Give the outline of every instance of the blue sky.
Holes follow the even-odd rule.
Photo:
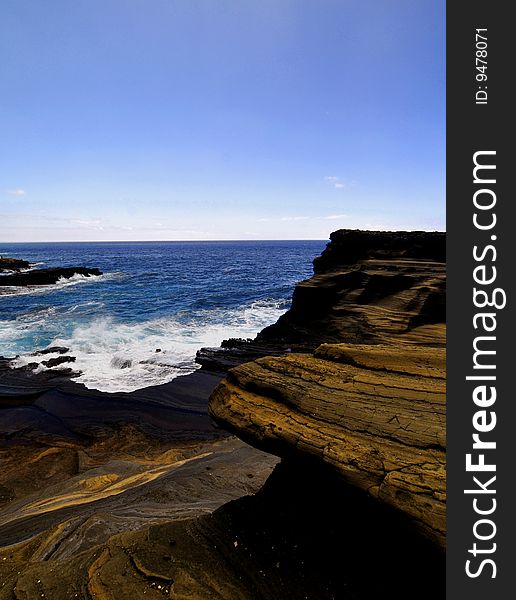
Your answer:
[[[326,239],[331,231],[342,227],[384,229],[445,229],[445,0],[47,0],[3,0],[0,8],[0,241],[146,240],[183,239]]]

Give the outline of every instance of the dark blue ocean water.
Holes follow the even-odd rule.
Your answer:
[[[312,274],[312,261],[325,247],[325,241],[187,242],[0,244],[0,255],[23,258],[40,267],[61,266],[87,266],[100,268],[105,275],[91,278],[75,277],[52,286],[31,290],[17,289],[15,294],[0,295],[0,356],[21,355],[16,363],[23,364],[35,358],[26,356],[32,351],[52,345],[66,346],[77,359],[75,366],[84,373],[79,379],[89,387],[110,391],[131,390],[168,381],[178,375],[194,371],[195,350],[203,346],[215,346],[228,337],[252,337],[265,326],[274,322],[288,308],[295,283]]]

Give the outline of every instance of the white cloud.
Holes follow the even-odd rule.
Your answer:
[[[77,225],[81,227],[89,230],[102,231],[105,229],[100,219],[69,219],[68,222],[74,225]]]
[[[71,219],[70,222],[76,224],[88,226],[94,226],[102,224],[100,219]]]
[[[262,223],[287,222],[291,222],[308,221],[312,222],[320,220],[337,220],[348,219],[350,218],[348,214],[332,214],[328,215],[297,216],[269,217],[264,217],[260,218],[255,222]]]
[[[325,176],[324,179],[331,184],[332,184],[335,189],[341,189],[345,187],[345,184],[342,182],[340,177],[336,176]]]
[[[324,180],[330,183],[336,189],[342,189],[346,187],[353,187],[357,184],[355,180],[343,181],[341,177],[337,176],[324,176]]]
[[[102,231],[106,230],[121,231],[134,231],[134,227],[130,225],[122,225],[124,224],[117,225],[107,222],[105,222],[101,219],[68,219],[67,221],[71,224],[80,226],[83,228],[90,230]]]
[[[4,194],[5,193],[12,196],[21,197],[26,195],[27,194],[26,190],[19,188],[15,188],[17,189],[8,189],[4,190]]]
[[[350,217],[346,214],[336,214],[334,215],[329,215],[323,218],[327,220],[331,220],[346,219]]]

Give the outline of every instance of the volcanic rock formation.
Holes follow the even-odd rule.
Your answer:
[[[220,424],[256,447],[284,457],[311,457],[330,467],[347,482],[408,515],[425,534],[443,547],[445,543],[445,390],[444,351],[438,348],[420,348],[415,352],[409,348],[339,344],[324,344],[313,355],[293,354],[283,357],[265,357],[232,369],[210,398],[210,411]]]
[[[427,536],[442,548],[445,543],[445,291],[444,234],[416,232],[366,232],[336,231],[327,249],[315,262],[315,276],[296,287],[291,308],[276,324],[263,331],[254,343],[290,344],[297,352],[275,357],[265,357],[232,369],[210,397],[210,414],[224,427],[258,448],[286,458],[311,458],[331,467],[343,480],[402,512]],[[314,350],[309,354],[300,354],[299,350]]]

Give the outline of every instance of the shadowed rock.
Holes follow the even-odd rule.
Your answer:
[[[64,354],[68,352],[69,348],[61,346],[53,346],[33,352],[32,355],[35,356],[50,354],[56,353],[59,354]]]
[[[5,271],[18,271],[21,269],[26,269],[30,267],[30,262],[20,259],[5,257],[0,257],[0,272]]]
[[[67,600],[71,597],[120,599],[137,598],[188,600],[373,600],[379,598],[434,600],[444,597],[444,557],[422,538],[412,533],[398,513],[386,507],[378,508],[373,501],[337,481],[333,475],[306,461],[279,463],[259,493],[227,503],[210,515],[160,523],[139,531],[120,533],[93,548],[72,552],[75,527],[88,530],[94,536],[94,522],[69,526],[63,548],[52,543],[52,537],[40,535],[26,543],[10,547],[5,561],[0,560],[0,575],[8,591],[16,584],[18,595],[29,598],[50,597],[54,600]],[[223,470],[214,457],[210,462],[213,484],[217,490],[217,477]],[[244,462],[247,455],[240,453],[232,457]],[[54,532],[58,539],[66,535],[55,527]]]
[[[60,356],[58,357],[53,358],[43,361],[42,360],[42,364],[48,368],[52,368],[60,365],[66,363],[74,362],[76,361],[76,357],[70,356]]]

